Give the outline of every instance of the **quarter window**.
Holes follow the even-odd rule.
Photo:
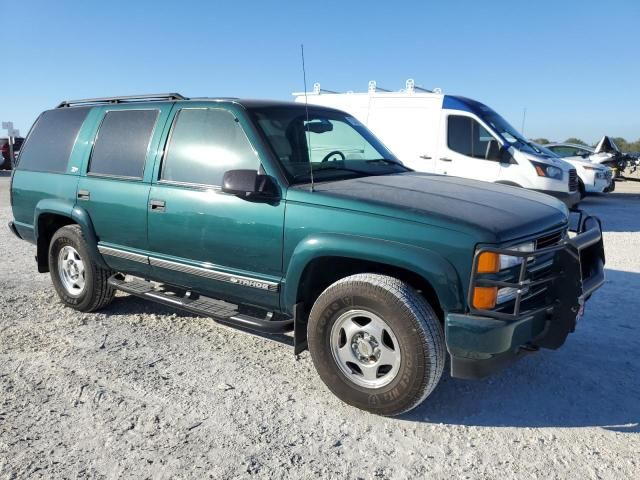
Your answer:
[[[149,145],[159,111],[155,110],[120,110],[107,112],[100,127],[93,150],[88,171],[93,174],[130,178],[142,178]]]
[[[471,117],[455,115],[448,116],[448,134],[447,139],[449,148],[457,153],[474,158],[488,159],[489,147],[491,141],[496,141],[492,135],[479,123]]]
[[[220,186],[225,171],[237,169],[251,169],[258,170],[260,165],[258,157],[236,118],[229,112],[220,108],[208,109],[192,109],[181,109],[175,121],[164,161],[161,178],[163,180],[173,182]]]
[[[66,171],[69,158],[80,129],[89,111],[88,107],[77,107],[52,110],[44,112],[38,119],[20,153],[18,169],[25,170],[62,173]]]

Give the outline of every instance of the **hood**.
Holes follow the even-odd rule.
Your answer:
[[[309,194],[303,201],[338,208],[346,208],[428,224],[459,231],[470,230],[482,236],[482,242],[501,242],[539,234],[566,224],[568,213],[564,204],[551,196],[520,188],[447,176],[411,172],[402,174],[368,177],[315,184],[314,192],[308,192],[308,186],[294,188],[300,192],[304,191]]]
[[[604,136],[598,143],[595,148],[594,153],[598,154],[599,153],[622,153],[618,147],[613,140],[609,136]]]

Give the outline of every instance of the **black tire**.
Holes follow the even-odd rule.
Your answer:
[[[578,183],[580,198],[581,200],[585,198],[586,194],[586,189],[584,184],[582,180],[579,180],[579,185]]]
[[[313,362],[320,377],[332,392],[345,403],[376,414],[391,416],[402,414],[418,406],[433,391],[440,379],[445,365],[445,343],[441,324],[434,311],[424,298],[409,285],[395,278],[378,274],[357,274],[342,279],[327,288],[318,298],[312,308],[308,324],[308,343]],[[381,318],[389,326],[399,345],[401,356],[397,373],[390,383],[379,388],[368,388],[355,383],[344,373],[334,355],[331,342],[332,328],[337,321],[349,312],[360,309],[369,312]]]
[[[56,230],[50,242],[48,259],[51,278],[56,292],[63,303],[67,306],[83,312],[91,312],[103,308],[111,302],[115,294],[115,290],[109,286],[108,279],[114,272],[110,270],[101,268],[92,261],[85,238],[79,225],[69,225]],[[84,265],[84,288],[79,294],[74,295],[64,286],[58,260],[60,252],[65,246],[72,246],[77,252]]]

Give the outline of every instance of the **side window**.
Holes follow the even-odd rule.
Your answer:
[[[92,174],[130,178],[142,178],[149,144],[159,112],[158,110],[116,110],[107,112],[99,129],[91,156],[88,172]]]
[[[452,150],[463,155],[472,156],[472,118],[461,116],[448,116],[447,132],[448,130],[447,137],[448,147]]]
[[[217,108],[185,108],[179,112],[174,123],[162,168],[161,179],[167,181],[217,186],[221,186],[223,176],[226,171],[236,169],[259,169],[260,162],[253,148],[240,125],[229,111]]]
[[[448,129],[447,137],[448,147],[452,150],[463,155],[475,158],[484,159],[488,158],[490,141],[496,141],[494,138],[482,125],[472,118],[464,116],[450,115],[448,118]]]
[[[552,151],[562,157],[569,157],[577,155],[576,149],[572,147],[566,146],[554,146],[556,147],[551,147]]]
[[[29,135],[27,140],[20,152],[18,169],[25,170],[62,173],[66,171],[68,160],[80,129],[89,111],[89,108],[75,107],[77,108],[63,108],[44,112],[38,119]]]

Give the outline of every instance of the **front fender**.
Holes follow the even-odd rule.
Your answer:
[[[99,266],[103,268],[108,268],[102,256],[99,252],[97,247],[98,241],[92,221],[88,212],[83,208],[77,206],[67,200],[50,198],[41,200],[37,203],[34,213],[34,237],[38,245],[39,231],[39,219],[42,214],[53,214],[68,217],[80,226],[87,244],[88,249],[93,261]]]
[[[429,282],[435,291],[441,306],[445,312],[461,310],[464,304],[464,296],[461,281],[453,265],[447,260],[433,251],[411,245],[395,242],[343,234],[323,233],[308,236],[296,246],[290,258],[280,304],[291,314],[297,301],[298,288],[305,269],[312,260],[323,257],[342,257],[384,264],[413,272]]]

